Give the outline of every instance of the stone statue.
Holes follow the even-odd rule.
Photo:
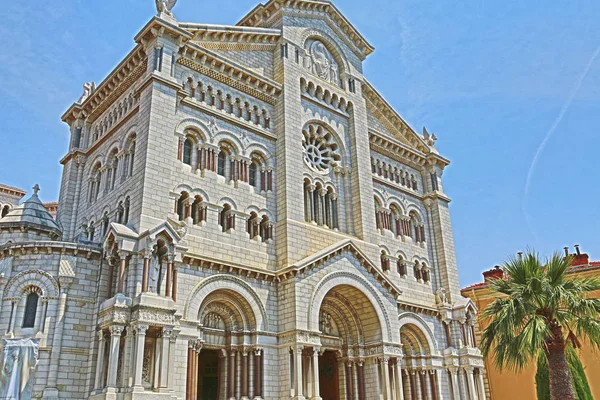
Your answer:
[[[330,335],[332,330],[332,326],[331,315],[327,313],[323,312],[320,317],[320,328],[321,332],[327,335]]]
[[[93,82],[88,82],[83,85],[84,92],[78,101],[79,104],[82,104],[86,100],[93,94],[96,89],[96,84]]]
[[[427,144],[427,145],[432,146],[436,143],[435,142],[437,139],[436,135],[434,133],[430,134],[426,129],[427,128],[423,127],[423,135],[424,139]]]
[[[172,17],[173,15],[171,11],[175,5],[177,1],[178,0],[155,0],[157,9],[159,15],[163,13],[164,13]]]
[[[446,289],[442,287],[441,287],[437,289],[436,294],[436,304],[438,305],[442,305],[447,304],[447,300]]]
[[[339,67],[329,51],[321,41],[315,40],[310,46],[311,62],[305,62],[305,67],[309,67],[308,69],[314,74],[320,78],[330,83],[339,84]]]

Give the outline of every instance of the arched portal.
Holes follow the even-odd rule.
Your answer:
[[[345,398],[366,399],[364,361],[361,356],[369,346],[375,346],[383,341],[383,334],[382,325],[375,307],[366,294],[357,287],[346,284],[340,284],[330,289],[323,298],[319,311],[319,327],[322,347],[318,360],[318,377],[319,395],[324,400],[336,400],[342,398],[345,392]],[[308,376],[305,393],[309,396],[315,396],[315,390],[310,386],[311,380]],[[308,370],[314,368],[308,356]]]
[[[201,281],[192,291],[184,313],[188,320],[196,320],[199,326],[200,336],[198,340],[190,340],[188,352],[187,398],[193,400],[205,399],[258,398],[262,397],[263,377],[263,350],[247,344],[254,342],[258,332],[266,322],[263,307],[255,292],[246,285],[230,277],[214,276]]]
[[[431,338],[427,328],[420,320],[411,318],[411,321],[403,324],[400,330],[400,334],[404,359],[403,374],[402,374],[404,397],[408,399],[427,399],[428,393],[436,397],[439,392],[440,386],[439,377],[436,370],[432,366],[432,354],[435,350],[433,347],[434,343]]]

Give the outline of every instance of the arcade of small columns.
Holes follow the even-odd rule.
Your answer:
[[[173,326],[156,326],[138,323],[134,325],[126,326],[119,324],[114,324],[97,331],[98,343],[98,351],[94,389],[95,393],[115,393],[117,388],[132,388],[132,392],[145,391],[142,378],[146,340],[147,336],[154,339],[154,375],[150,377],[145,377],[155,391],[163,392],[172,390],[169,385],[172,380],[171,374],[174,370],[174,347],[178,332],[173,330]],[[148,248],[139,253],[143,258],[143,267],[141,287],[141,293],[149,293],[149,275],[150,261],[153,256],[157,256],[166,261],[166,274],[164,288],[164,292],[158,294],[176,301],[178,272],[176,267],[174,254],[170,252],[164,240],[158,239],[155,254],[152,249]],[[117,250],[113,240],[109,238],[107,252],[108,272],[107,299],[120,295],[127,297],[126,283],[130,257],[131,253],[127,251]],[[121,379],[117,379],[119,370]],[[112,293],[116,285],[116,293]],[[115,283],[115,270],[117,270]],[[161,287],[156,290],[161,292]]]
[[[190,156],[189,164],[193,169],[202,173],[206,170],[216,173],[218,172],[218,165],[219,153],[224,150],[217,146],[207,143],[202,144],[194,144],[195,150],[191,152]],[[250,179],[250,167],[252,163],[252,159],[239,155],[233,155],[228,155],[229,167],[229,180],[235,182],[239,181],[249,183]],[[260,191],[273,191],[273,172],[271,167],[259,165]],[[178,142],[178,160],[184,162],[184,145],[187,140],[184,135],[180,135]]]
[[[253,399],[257,400],[262,399],[262,394],[264,378],[264,350],[257,348],[251,349],[242,347],[238,348],[233,347],[230,349],[218,348],[217,352],[219,360],[218,374],[219,382],[219,393],[223,392],[220,386],[224,383],[225,399],[240,399],[244,400]],[[200,398],[198,391],[199,366],[202,357],[203,341],[199,340],[188,340],[186,387],[186,400],[196,400]],[[220,376],[222,371],[224,375]]]
[[[125,284],[127,278],[128,258],[130,253],[126,251],[120,251],[113,253],[117,256],[107,256],[108,266],[108,280],[107,298],[110,298],[117,294],[121,294],[127,296]],[[175,256],[172,252],[160,257],[166,262],[165,282],[163,296],[171,298],[175,303],[177,300],[178,276],[178,271],[175,262]],[[149,275],[150,261],[153,256],[152,249],[146,249],[140,253],[143,255],[143,267],[141,287],[142,293],[149,292]],[[113,295],[113,289],[115,286],[115,269],[117,270],[116,279],[116,291]]]

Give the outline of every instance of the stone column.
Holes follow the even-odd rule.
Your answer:
[[[352,378],[351,361],[346,361],[345,365],[346,397],[347,400],[353,400],[353,387]]]
[[[477,400],[477,394],[475,385],[474,374],[474,368],[472,367],[465,367],[465,372],[467,376],[468,387],[469,391],[469,395],[472,400]]]
[[[134,372],[134,376],[133,387],[134,391],[144,391],[142,384],[142,377],[145,342],[146,332],[150,326],[146,325],[140,324],[135,326],[134,325],[135,337],[135,349]]]
[[[114,267],[110,258],[108,256],[107,258],[108,269],[107,284],[107,298],[111,298],[113,296],[112,292],[113,284],[113,269]]]
[[[172,289],[172,274],[173,270],[174,256],[173,254],[169,254],[167,257],[167,266],[166,277],[165,292],[165,296],[167,297],[171,297]]]
[[[433,377],[434,378],[436,394],[436,399],[439,400],[443,400],[444,397],[442,393],[441,382],[441,376],[442,370],[438,369],[434,370],[434,374],[435,373]]]
[[[241,400],[248,400],[248,372],[249,374],[248,365],[248,354],[245,350],[241,354],[241,364],[242,362],[241,369]]]
[[[295,366],[294,364],[295,380],[295,395],[294,400],[304,400],[305,398],[303,394],[303,374],[302,357],[303,347],[299,346],[293,349],[294,356],[294,360]]]
[[[8,327],[7,331],[7,335],[11,337],[13,336],[15,319],[16,319],[15,310],[16,312],[16,301],[12,300],[14,301],[11,301],[11,310],[10,314]]]
[[[118,364],[120,343],[121,335],[123,331],[124,327],[118,325],[114,325],[109,328],[110,334],[110,341],[107,380],[107,393],[116,393],[116,385]]]
[[[389,357],[384,357],[380,360],[381,362],[380,367],[382,375],[382,392],[385,400],[391,400],[390,375],[389,377]]]
[[[144,250],[143,254],[144,258],[143,263],[142,284],[142,291],[143,293],[148,292],[149,270],[150,258],[152,254],[152,250],[148,248]]]
[[[176,302],[177,298],[178,277],[178,269],[173,263],[173,272],[172,270],[173,277],[172,292],[172,296],[171,296],[174,302]]]
[[[228,381],[228,391],[227,398],[230,400],[236,400],[235,397],[235,351],[231,349],[230,354],[229,362]]]
[[[484,381],[483,372],[484,372],[483,368],[479,368],[478,379],[477,381],[479,390],[480,400],[486,400],[486,395]]]
[[[170,383],[168,379],[169,373],[169,363],[170,341],[173,333],[172,328],[168,327],[163,327],[160,337],[161,342],[160,357],[159,383],[158,387],[160,392],[165,392],[168,388]]]
[[[313,384],[313,397],[310,399],[317,400],[321,400],[320,394],[319,373],[319,349],[313,349],[312,362],[312,366],[313,378],[312,376]]]
[[[129,388],[133,386],[132,367],[132,360],[134,357],[135,350],[134,341],[134,328],[131,326],[125,328],[125,336],[123,354],[122,368],[121,387],[125,388]]]
[[[460,393],[458,377],[458,372],[457,368],[449,368],[448,371],[450,373],[451,379],[453,398],[454,399],[460,399]]]
[[[174,391],[174,384],[175,362],[175,353],[176,343],[178,332],[172,332],[169,338],[169,347],[168,370],[168,381],[171,393]]]
[[[256,349],[254,353],[254,400],[262,400],[262,386],[263,378],[262,380],[263,372],[263,367],[261,351],[260,349]]]
[[[399,400],[404,400],[403,375],[402,377],[401,359],[398,359],[395,365],[396,377],[396,399]]]
[[[364,400],[366,399],[366,395],[364,373],[364,361],[358,361],[357,365],[358,373],[358,391],[359,389],[358,395],[358,399],[360,400]]]
[[[124,294],[125,290],[124,285],[125,277],[126,259],[128,255],[128,253],[123,251],[119,251],[119,260],[120,258],[119,269],[118,278],[117,293]]]
[[[97,332],[98,340],[98,350],[96,368],[95,383],[94,387],[97,391],[103,389],[104,385],[104,381],[103,377],[104,373],[104,357],[106,340],[104,334],[105,333],[101,330]]]

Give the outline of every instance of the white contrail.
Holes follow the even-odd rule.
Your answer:
[[[580,88],[589,71],[595,60],[600,53],[600,47],[598,47],[590,59],[584,70],[575,84],[568,98],[554,122],[537,149],[529,168],[525,185],[522,203],[522,210],[531,233],[532,233],[536,242],[538,242],[538,238],[532,225],[530,217],[526,209],[530,186],[533,174],[539,158],[541,154],[544,150],[548,141],[553,134],[571,105],[573,100]]]

